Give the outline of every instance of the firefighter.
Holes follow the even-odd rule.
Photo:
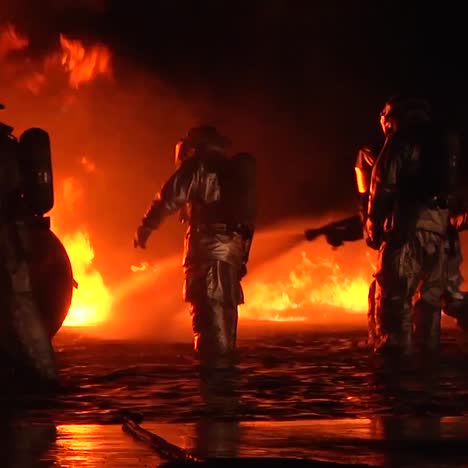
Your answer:
[[[12,135],[13,128],[0,122],[0,177],[1,181],[0,204],[0,287],[1,291],[0,342],[4,357],[11,372],[11,381],[28,382],[33,378],[37,384],[42,383],[48,388],[58,385],[58,372],[50,336],[41,315],[33,288],[31,274],[31,253],[30,223],[53,207],[53,195],[49,135],[41,129],[28,129],[18,139]]]
[[[379,252],[375,291],[376,351],[393,351],[408,353],[413,350],[413,334],[412,299],[418,291],[418,298],[414,305],[414,336],[418,344],[429,350],[437,350],[440,339],[440,319],[443,296],[447,288],[449,209],[449,199],[454,189],[451,185],[453,177],[450,155],[445,132],[434,121],[429,104],[423,99],[402,96],[389,99],[381,113],[381,125],[386,137],[385,143],[372,171],[365,235],[367,244]]]
[[[236,345],[238,314],[238,305],[244,302],[241,280],[246,273],[254,231],[255,211],[255,159],[245,152],[232,157],[227,157],[228,139],[220,134],[214,126],[203,125],[189,130],[188,135],[176,144],[176,171],[170,176],[152,202],[136,232],[133,246],[144,248],[151,233],[158,228],[166,217],[180,210],[182,221],[188,224],[185,242],[183,264],[185,279],[183,291],[185,301],[190,303],[194,346],[202,367],[217,368],[229,368],[233,364]]]
[[[443,307],[443,312],[448,316],[455,318],[460,329],[464,330],[468,330],[468,296],[466,292],[459,290],[464,280],[461,271],[461,264],[463,260],[459,232],[455,221],[449,225],[449,247],[447,288],[444,296]],[[367,215],[369,192],[372,169],[375,163],[378,152],[371,147],[367,145],[359,148],[355,166],[356,183],[359,197],[358,204],[359,214],[364,228],[367,220]],[[368,298],[368,342],[370,346],[374,346],[375,340],[375,277],[370,284]]]

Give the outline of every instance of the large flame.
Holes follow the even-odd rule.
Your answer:
[[[246,289],[247,302],[241,307],[240,314],[245,318],[280,321],[305,321],[310,315],[310,309],[314,306],[331,306],[351,312],[361,313],[367,309],[367,299],[369,284],[369,279],[367,275],[353,276],[349,277],[332,256],[326,257],[317,257],[312,261],[303,250],[297,264],[292,270],[286,271],[283,278],[271,282],[253,281]]]
[[[91,82],[100,76],[112,79],[112,67],[110,50],[105,45],[95,44],[85,47],[80,40],[71,39],[62,34],[58,37],[60,48],[38,61],[34,61],[25,56],[22,61],[20,52],[26,51],[29,45],[29,39],[18,33],[12,24],[0,27],[0,58],[2,62],[2,78],[8,78],[13,80],[17,88],[25,89],[36,95],[40,94],[47,84],[60,75],[68,77],[68,84],[73,90],[77,90],[81,84]]]
[[[86,50],[80,41],[69,39],[62,34],[60,37],[60,43],[63,51],[62,60],[62,64],[70,74],[70,85],[74,88],[78,88],[81,83],[90,81],[99,75],[105,75],[109,76],[110,70],[111,55],[109,49],[103,45],[94,45]]]
[[[93,267],[94,251],[90,242],[89,236],[86,231],[77,231],[71,234],[67,234],[62,237],[62,241],[68,253],[73,268],[74,276],[78,284],[78,288],[74,290],[72,302],[69,312],[64,323],[65,326],[86,326],[99,324],[107,320],[112,306],[112,296],[105,283],[100,273]]]
[[[51,213],[52,217],[52,227],[63,243],[70,259],[72,265],[74,278],[79,286],[74,290],[71,306],[63,326],[86,326],[99,324],[107,320],[113,303],[113,297],[102,276],[94,265],[95,254],[88,231],[84,226],[72,231],[61,226],[61,220],[71,218],[79,205],[84,194],[84,189],[75,178],[67,177],[58,186],[58,202]],[[94,168],[94,163],[90,162]]]
[[[63,243],[69,256],[78,288],[74,290],[70,310],[64,322],[64,326],[86,326],[101,323],[107,319],[112,303],[112,295],[101,275],[93,263],[95,255],[90,236],[85,226],[74,226],[73,218],[85,194],[84,185],[75,177],[66,177],[55,184],[56,198],[55,206],[51,213],[52,227]],[[83,83],[90,82],[100,75],[111,77],[111,54],[106,46],[98,44],[85,48],[80,41],[70,39],[62,34],[59,38],[60,49],[52,53],[41,61],[32,65],[26,58],[22,63],[20,60],[8,61],[9,56],[15,52],[25,50],[29,45],[29,39],[17,33],[14,25],[8,25],[0,29],[0,58],[4,69],[14,81],[17,87],[28,90],[34,95],[38,95],[51,77],[61,71],[68,75],[68,85],[75,90]],[[94,162],[87,155],[83,155],[79,162],[86,174],[94,173],[96,167]],[[12,64],[10,68],[4,66]]]
[[[65,326],[84,326],[101,324],[109,319],[112,306],[126,294],[132,294],[135,288],[143,288],[163,277],[163,268],[156,269],[148,262],[130,266],[130,279],[126,286],[113,289],[107,284],[96,265],[92,238],[86,226],[86,220],[77,220],[76,212],[82,212],[83,199],[86,195],[86,182],[88,177],[96,177],[103,173],[93,160],[93,154],[73,155],[78,160],[66,162],[72,167],[80,169],[80,174],[62,174],[62,178],[55,178],[56,204],[51,213],[53,229],[62,241],[69,255],[78,287],[74,292],[70,311],[64,323]],[[249,274],[246,289],[247,304],[241,307],[241,317],[279,321],[307,320],[307,309],[315,305],[326,305],[362,313],[367,307],[367,293],[369,278],[365,275],[352,275],[345,273],[333,257],[314,257],[314,261],[305,252],[301,254],[296,251],[295,266],[285,270],[283,276],[272,280],[254,272]],[[85,47],[82,42],[63,35],[58,38],[56,50],[48,56],[36,62],[26,59],[22,62],[16,56],[30,45],[28,38],[19,35],[12,25],[0,30],[0,56],[3,74],[2,79],[13,80],[15,88],[26,90],[36,96],[49,86],[66,86],[66,92],[49,94],[74,103],[84,83],[90,83],[99,76],[112,77],[111,54],[108,48],[101,44],[92,44]],[[10,67],[9,56],[15,56]],[[62,124],[74,125],[68,121]],[[82,138],[90,138],[89,133]],[[178,256],[173,262],[179,262]]]

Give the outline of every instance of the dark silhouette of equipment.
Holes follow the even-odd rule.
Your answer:
[[[14,128],[0,122],[0,153],[2,168],[0,176],[2,187],[1,186],[0,223],[13,233],[23,229],[28,235],[30,245],[26,252],[30,269],[32,286],[42,318],[51,338],[57,333],[66,317],[70,307],[74,288],[77,284],[73,277],[71,262],[63,244],[51,230],[50,218],[44,215],[51,210],[54,204],[53,178],[49,134],[40,128],[32,128],[25,130],[18,139],[12,134]],[[11,299],[11,287],[8,276],[0,268],[0,310],[5,307]],[[17,249],[23,249],[19,241]],[[0,109],[5,108],[0,103]]]
[[[50,218],[44,217],[35,225],[31,225],[31,267],[32,285],[37,299],[40,312],[51,337],[59,331],[68,313],[72,301],[73,289],[79,287],[73,277],[72,266],[66,250],[59,238],[53,232],[50,228]]]
[[[318,228],[304,230],[305,240],[312,241],[321,236],[325,236],[327,243],[336,248],[341,246],[348,241],[355,241],[363,239],[363,231],[361,219],[359,215],[355,215],[344,219],[329,223]]]

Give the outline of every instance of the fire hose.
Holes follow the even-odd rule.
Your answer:
[[[136,440],[143,443],[153,450],[159,457],[166,461],[159,465],[159,468],[180,468],[192,466],[198,466],[206,468],[226,467],[239,468],[244,468],[248,466],[275,468],[337,468],[347,466],[351,466],[354,468],[374,468],[376,465],[358,464],[347,464],[302,458],[278,457],[249,457],[227,458],[200,458],[191,453],[191,452],[169,442],[163,438],[143,428],[140,424],[144,417],[138,413],[130,412],[125,410],[122,414],[123,423],[122,430],[131,436]]]
[[[141,427],[140,424],[143,418],[139,413],[125,412],[123,416],[123,421],[122,430],[130,435],[137,440],[144,443],[157,453],[162,458],[166,460],[182,462],[199,462],[203,461],[189,452],[176,445],[169,442],[163,438]]]

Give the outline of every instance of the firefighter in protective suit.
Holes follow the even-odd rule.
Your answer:
[[[241,280],[245,273],[254,231],[253,216],[245,216],[246,192],[242,181],[248,179],[236,176],[236,168],[242,165],[233,165],[233,158],[228,158],[226,152],[229,142],[224,136],[220,135],[215,127],[205,125],[191,129],[176,146],[176,170],[163,186],[152,202],[136,232],[134,246],[144,248],[149,236],[167,216],[179,211],[183,222],[188,223],[184,249],[183,265],[185,274],[184,291],[184,300],[190,303],[195,350],[203,367],[223,368],[232,366],[236,344],[238,307],[244,300]],[[254,169],[255,160],[249,154],[239,154],[237,160]],[[251,200],[252,207],[256,201]]]
[[[369,246],[379,250],[378,268],[375,274],[376,284],[375,297],[376,351],[394,350],[405,353],[413,351],[413,316],[412,299],[418,291],[418,298],[414,304],[414,337],[419,345],[428,350],[436,350],[440,340],[440,321],[443,296],[447,288],[449,209],[449,199],[454,190],[450,151],[445,132],[433,122],[429,105],[424,99],[396,97],[387,102],[381,114],[381,124],[386,136],[386,141],[372,171],[366,228],[366,241]]]
[[[50,210],[53,204],[53,194],[51,182],[51,167],[41,167],[41,162],[50,163],[50,146],[48,134],[40,129],[27,129],[18,140],[12,134],[13,128],[0,122],[0,176],[1,180],[0,205],[0,303],[1,310],[0,323],[0,346],[7,365],[13,373],[7,380],[19,383],[23,381],[30,382],[32,378],[37,384],[42,383],[49,387],[58,384],[58,371],[56,365],[54,352],[49,335],[41,316],[36,298],[33,292],[30,266],[31,250],[30,230],[27,225],[37,217]],[[28,190],[32,185],[40,190]]]
[[[460,290],[463,279],[461,272],[461,265],[463,260],[459,232],[454,222],[449,225],[449,236],[450,240],[448,258],[448,266],[447,289],[444,296],[443,311],[445,314],[456,319],[459,327],[463,330],[468,330],[468,300],[467,293]],[[372,170],[376,160],[378,152],[367,144],[359,149],[355,164],[356,183],[358,192],[358,208],[363,227],[366,225],[370,183]],[[376,280],[374,278],[369,287],[368,300],[368,341],[369,345],[373,346],[375,342],[375,292]]]

